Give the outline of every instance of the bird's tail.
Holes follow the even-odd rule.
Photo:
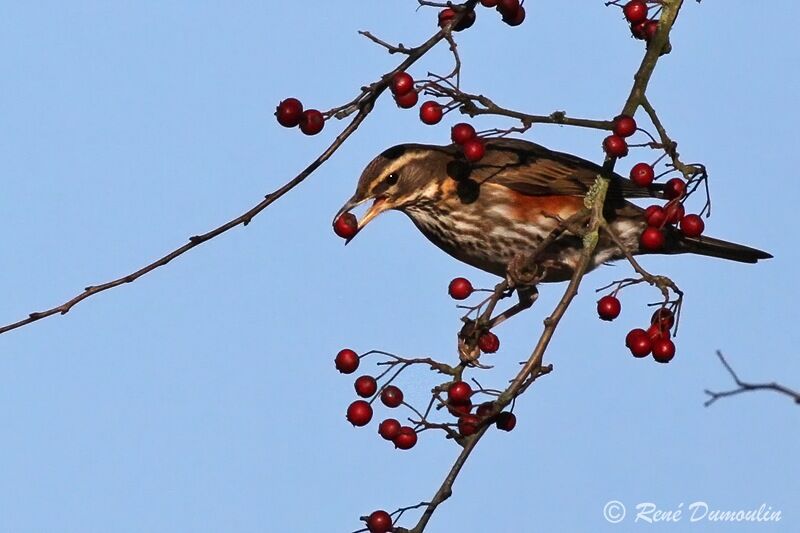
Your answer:
[[[702,236],[695,238],[684,237],[682,236],[677,239],[676,253],[691,253],[746,263],[756,263],[760,260],[773,258],[772,255],[764,251],[738,244],[714,238]]]

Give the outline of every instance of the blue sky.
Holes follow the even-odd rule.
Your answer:
[[[396,452],[369,428],[354,430],[343,420],[353,381],[333,370],[332,358],[342,346],[453,359],[459,314],[445,292],[450,278],[465,274],[478,285],[493,285],[493,277],[459,264],[429,244],[401,214],[383,215],[347,248],[330,230],[331,217],[351,193],[363,166],[380,150],[402,141],[445,143],[454,118],[429,128],[384,98],[359,132],[318,173],[247,226],[216,239],[136,283],[90,299],[65,315],[0,336],[0,531],[4,533],[353,531],[361,514],[429,499],[458,451],[453,444],[427,434],[411,452]],[[634,360],[622,346],[626,331],[646,321],[655,294],[641,287],[624,293],[622,317],[610,324],[596,320],[594,289],[630,273],[624,263],[590,274],[547,354],[556,371],[533,387],[517,405],[518,429],[483,439],[429,532],[584,531],[798,531],[797,407],[785,398],[765,393],[734,398],[705,409],[703,389],[731,386],[713,351],[722,349],[743,377],[799,386],[795,228],[798,105],[797,35],[780,23],[800,17],[796,2],[776,1],[767,9],[755,2],[686,4],[674,33],[674,51],[659,64],[649,95],[687,161],[702,161],[710,169],[715,211],[707,233],[770,250],[776,259],[753,267],[694,257],[647,258],[645,266],[673,277],[687,293],[676,358],[669,366]],[[5,253],[0,321],[7,323],[66,300],[83,287],[124,274],[243,211],[299,171],[331,141],[342,124],[332,122],[314,139],[277,126],[272,113],[278,100],[291,95],[323,110],[342,103],[399,61],[355,34],[360,28],[411,45],[430,36],[436,12],[415,9],[415,1],[308,2],[6,2],[0,22],[0,168],[4,185],[0,237]],[[589,118],[610,118],[620,110],[642,53],[641,43],[629,39],[619,12],[596,2],[529,1],[527,22],[511,30],[485,9],[472,29],[459,35],[465,91],[485,93],[505,105],[538,114],[558,110]],[[668,511],[699,500],[721,509],[752,509],[764,503],[784,512],[781,523],[755,525],[606,523],[601,509],[611,499],[630,507],[649,501]],[[494,370],[477,375],[485,385],[501,387],[538,338],[541,322],[565,287],[548,285],[535,309],[498,329],[502,344]],[[527,138],[597,161],[602,133],[541,125]],[[400,381],[408,399],[423,403],[436,377],[418,369]],[[416,75],[450,69],[443,47],[411,71]],[[505,126],[502,120],[485,119],[479,126]]]

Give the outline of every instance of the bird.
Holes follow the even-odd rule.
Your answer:
[[[340,209],[333,221],[370,200],[372,204],[357,224],[357,233],[384,211],[396,210],[406,214],[427,239],[457,260],[492,274],[509,278],[511,265],[535,251],[536,282],[557,282],[569,280],[579,265],[583,249],[583,239],[580,231],[567,222],[585,212],[585,199],[600,173],[610,179],[603,215],[617,240],[602,232],[587,270],[632,255],[651,253],[640,245],[640,235],[648,227],[644,209],[630,200],[665,197],[664,185],[656,183],[644,188],[619,174],[604,172],[600,165],[574,155],[556,151],[523,139],[496,138],[485,140],[485,155],[477,162],[466,161],[460,146],[453,144],[444,146],[408,143],[394,146],[382,152],[365,167],[358,181],[355,193]],[[752,264],[772,257],[769,253],[750,247],[706,236],[688,237],[671,225],[663,227],[665,243],[657,253],[668,254],[690,253]]]

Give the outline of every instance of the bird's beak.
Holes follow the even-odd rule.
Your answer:
[[[357,230],[360,231],[373,219],[383,212],[391,208],[391,204],[385,196],[379,196],[374,199],[373,203],[361,219],[358,220]],[[334,223],[342,215],[374,198],[370,198],[358,199],[355,195],[338,211],[334,218]],[[349,243],[354,237],[346,240],[345,244]]]

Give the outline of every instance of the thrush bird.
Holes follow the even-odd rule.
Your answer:
[[[355,194],[340,210],[337,217],[372,199],[372,206],[358,223],[359,231],[382,212],[392,209],[404,212],[431,242],[458,260],[498,276],[508,276],[511,263],[536,251],[537,281],[554,282],[570,279],[579,262],[583,247],[580,231],[564,225],[585,210],[584,199],[602,170],[600,166],[573,155],[557,152],[527,141],[515,139],[486,140],[486,153],[478,163],[467,163],[457,145],[445,146],[402,144],[386,150],[370,162],[361,175]],[[640,248],[639,237],[647,226],[644,210],[628,199],[664,198],[663,185],[639,186],[616,173],[611,178],[603,213],[610,227],[632,255],[650,253]],[[694,238],[684,236],[673,226],[665,226],[665,246],[657,253],[672,254],[691,253],[748,263],[772,257],[768,252],[705,236]],[[623,250],[606,234],[601,235],[589,268],[626,257]],[[541,250],[536,249],[547,237],[549,243]]]

